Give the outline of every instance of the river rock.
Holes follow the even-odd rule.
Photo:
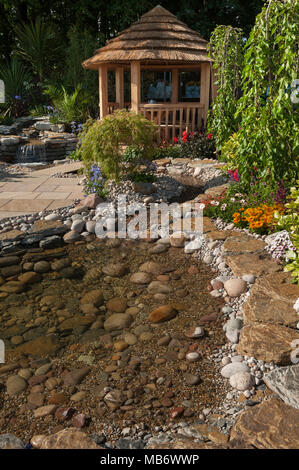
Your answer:
[[[19,281],[8,281],[10,282],[6,282],[4,285],[0,286],[0,291],[12,294],[15,293],[20,293],[24,291],[25,289],[25,284]]]
[[[134,273],[130,278],[130,282],[134,283],[135,284],[146,284],[150,283],[152,279],[150,275],[151,274],[149,274],[145,272],[136,272],[138,273]]]
[[[224,284],[224,288],[229,296],[232,297],[237,297],[239,296],[247,290],[247,286],[246,282],[242,279],[236,278],[228,280]]]
[[[243,372],[241,371],[234,374],[230,377],[230,384],[231,386],[239,391],[243,391],[251,389],[255,384],[255,378],[248,372]]]
[[[115,313],[122,313],[126,310],[127,304],[127,299],[119,297],[117,297],[110,299],[106,304],[106,306],[107,310],[108,310]]]
[[[76,369],[68,373],[63,377],[64,385],[67,386],[73,386],[79,384],[90,371],[90,367],[83,367],[85,368]]]
[[[121,330],[125,328],[129,328],[133,320],[132,316],[130,314],[122,313],[115,313],[108,317],[104,323],[104,328],[106,331]]]
[[[179,248],[184,247],[186,240],[186,238],[184,234],[177,232],[170,236],[170,243],[172,247],[177,247]]]
[[[54,414],[55,410],[57,409],[57,405],[50,404],[50,405],[41,406],[35,410],[34,411],[34,418],[41,418],[50,415]]]
[[[25,390],[28,384],[27,383],[23,378],[18,375],[13,375],[8,378],[6,384],[7,393],[10,395],[17,395]]]
[[[175,309],[170,305],[165,305],[157,308],[152,311],[149,316],[149,320],[153,323],[159,323],[170,320],[170,319],[174,318],[177,314],[178,313],[176,309]]]
[[[105,265],[102,270],[105,275],[113,277],[121,277],[128,273],[129,269],[127,265],[122,263],[110,263],[112,264]]]
[[[82,297],[80,302],[82,305],[86,304],[90,304],[96,307],[103,305],[104,299],[103,293],[101,289],[96,289],[87,293]]]
[[[168,294],[172,292],[172,288],[167,284],[165,282],[157,281],[153,281],[149,284],[148,289],[148,291],[153,294],[158,294],[156,293],[163,294]]]
[[[221,370],[221,375],[226,378],[229,378],[235,374],[239,372],[250,372],[250,369],[245,363],[241,362],[233,362],[235,363],[230,363],[224,366]]]
[[[64,235],[63,239],[65,243],[72,243],[77,241],[81,239],[81,234],[77,231],[76,231],[73,230],[68,232]]]
[[[37,282],[40,281],[41,277],[37,272],[33,272],[28,271],[28,272],[21,274],[18,278],[19,281],[25,284],[32,284]]]
[[[33,269],[36,273],[40,273],[40,274],[49,272],[51,270],[51,266],[49,262],[47,261],[39,261],[35,263]]]
[[[166,272],[166,268],[162,264],[155,262],[151,261],[147,261],[140,266],[139,271],[144,272],[149,274],[158,275],[164,274]]]

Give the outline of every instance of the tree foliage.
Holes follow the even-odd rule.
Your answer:
[[[213,103],[212,111],[209,117],[209,129],[215,137],[217,150],[221,150],[221,148],[233,133],[237,131],[239,122],[239,118],[235,116],[237,108],[238,99],[240,96],[242,65],[243,65],[243,33],[241,29],[228,26],[218,26],[211,35],[209,46],[210,55],[214,58],[213,68],[215,71],[215,83],[218,87],[218,91],[217,96]]]
[[[270,178],[277,181],[283,179],[290,181],[295,178],[298,171],[299,127],[298,122],[298,105],[293,103],[291,97],[293,81],[298,78],[299,2],[291,0],[268,0],[267,4],[257,18],[246,46],[245,60],[243,72],[243,95],[240,100],[237,114],[241,121],[241,128],[239,132],[239,146],[236,156],[236,164],[243,182],[249,186],[252,168],[257,166],[262,177],[266,180]]]

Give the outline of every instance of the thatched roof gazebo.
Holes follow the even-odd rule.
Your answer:
[[[166,140],[172,139],[186,128],[191,131],[204,126],[206,122],[211,92],[211,64],[212,60],[207,54],[207,42],[198,33],[194,31],[161,6],[156,6],[128,28],[115,38],[107,42],[105,46],[95,51],[94,56],[83,62],[83,68],[99,70],[99,95],[100,117],[104,116],[118,108],[127,108],[142,113],[161,127],[161,137]],[[113,71],[115,75],[116,93],[114,103],[109,103],[108,96],[108,71]],[[126,87],[124,82],[129,73],[130,86]],[[128,92],[125,100],[125,93],[126,88]]]

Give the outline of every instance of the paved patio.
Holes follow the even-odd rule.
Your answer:
[[[83,197],[82,188],[79,184],[80,177],[68,178],[50,177],[58,173],[68,173],[82,168],[82,162],[75,162],[70,164],[56,165],[49,168],[34,171],[28,174],[15,174],[4,176],[0,181],[0,220],[4,218],[28,214],[41,211],[46,209],[49,210],[67,206],[73,203],[74,200]]]

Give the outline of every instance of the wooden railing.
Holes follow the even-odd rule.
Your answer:
[[[119,103],[115,102],[109,102],[108,105],[108,114],[113,114],[115,110],[120,109],[120,107]],[[125,102],[124,104],[124,108],[128,110],[130,109],[131,105],[131,103],[129,102]]]
[[[159,144],[161,141],[172,142],[174,138],[180,136],[185,129],[189,132],[202,128],[204,124],[204,117],[203,113],[204,107],[198,103],[188,103],[166,104],[140,104],[140,112],[148,119],[156,123],[160,127],[159,140]]]

